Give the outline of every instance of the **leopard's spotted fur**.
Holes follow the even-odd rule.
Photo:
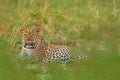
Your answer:
[[[76,49],[72,51],[76,51],[77,52],[71,52],[71,49],[71,48],[67,46],[57,45],[49,44],[46,42],[44,40],[38,33],[39,33],[39,29],[27,29],[27,30],[22,28],[21,30],[22,32],[22,49],[20,55],[19,54],[20,59],[25,57],[28,56],[26,57],[31,57],[31,56],[36,60],[39,62],[44,63],[46,63],[56,61],[60,61],[61,64],[66,64],[66,63],[70,57],[71,55],[72,58],[70,59],[75,58],[80,60],[81,59],[85,59],[89,56],[85,53],[84,55],[83,52],[80,51],[78,47],[77,51]],[[72,53],[72,55],[70,54],[71,53]]]
[[[22,50],[20,54],[20,57],[23,57],[27,55],[28,56],[34,56],[34,58],[35,58],[39,61],[43,63],[46,63],[56,61],[60,61],[61,64],[65,64],[68,60],[70,58],[69,51],[69,47],[66,46],[56,45],[46,43],[43,38],[38,35],[39,29],[30,29],[26,30],[22,28],[21,30],[22,32]]]

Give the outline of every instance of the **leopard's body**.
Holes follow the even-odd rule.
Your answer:
[[[56,45],[46,43],[42,37],[38,35],[39,30],[37,29],[32,29],[24,30],[26,29],[21,29],[22,31],[22,50],[20,54],[20,57],[24,58],[22,57],[27,56],[32,56],[40,62],[45,63],[57,61],[60,61],[61,64],[65,64],[68,60],[70,57],[69,51],[69,47],[68,46]]]

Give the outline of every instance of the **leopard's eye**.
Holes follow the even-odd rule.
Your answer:
[[[26,36],[28,34],[26,33],[22,33]]]

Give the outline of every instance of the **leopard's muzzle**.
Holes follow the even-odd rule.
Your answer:
[[[24,44],[24,48],[30,49],[34,49],[35,47],[36,42],[28,41],[27,40]]]

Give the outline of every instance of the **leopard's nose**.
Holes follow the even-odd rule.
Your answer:
[[[32,43],[32,41],[26,41],[25,44],[27,45],[31,45]]]
[[[34,46],[36,43],[32,41],[26,41],[25,45]]]

